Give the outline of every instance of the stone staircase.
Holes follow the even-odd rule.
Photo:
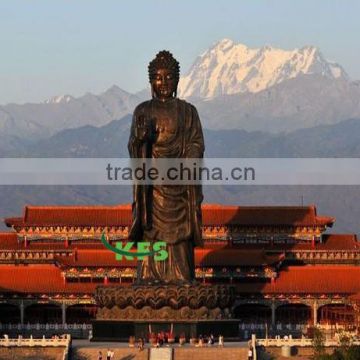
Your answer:
[[[225,347],[223,348],[211,347],[201,348],[187,347],[185,348],[180,348],[174,349],[174,355],[173,360],[247,360],[248,350],[247,348],[239,347]]]
[[[150,355],[149,360],[173,360],[173,349],[171,348],[151,348],[150,351]]]

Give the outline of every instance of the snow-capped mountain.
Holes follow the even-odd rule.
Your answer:
[[[56,96],[51,98],[44,101],[45,104],[54,104],[67,103],[74,99],[71,95],[59,95],[61,96]]]
[[[279,49],[268,46],[256,49],[252,49],[242,44],[237,44],[228,39],[223,39],[210,48],[197,58],[187,74],[181,78],[179,86],[179,95],[184,98],[194,97],[201,98],[211,98],[221,95],[229,95],[248,92],[255,93],[261,91],[286,80],[294,78],[302,74],[311,74],[320,75],[334,79],[342,78],[347,80],[348,76],[340,65],[327,61],[318,49],[313,46],[306,46],[300,49],[288,50]]]

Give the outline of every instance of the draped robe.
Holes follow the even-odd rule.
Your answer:
[[[166,241],[169,257],[163,261],[155,261],[153,256],[146,257],[138,266],[138,283],[188,283],[194,280],[194,247],[203,245],[201,229],[201,203],[203,198],[201,185],[135,185],[133,191],[134,200],[132,205],[133,221],[129,234],[129,240],[138,241],[148,241],[152,243],[159,241]],[[175,98],[164,102],[154,99],[140,104],[134,112],[128,146],[130,158],[202,158],[204,151],[204,142],[201,124],[196,108],[192,105],[182,100]],[[156,136],[151,143],[142,141],[137,138],[136,128],[140,117],[153,122]]]

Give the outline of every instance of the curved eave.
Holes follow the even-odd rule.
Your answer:
[[[24,226],[24,222],[22,217],[9,217],[4,219],[4,222],[7,227],[20,227]]]

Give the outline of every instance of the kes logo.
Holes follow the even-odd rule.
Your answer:
[[[123,260],[123,256],[127,260],[133,260],[135,256],[139,260],[143,260],[147,256],[154,256],[154,261],[162,261],[168,259],[168,253],[166,249],[166,242],[160,241],[153,243],[152,250],[150,248],[152,243],[148,242],[137,242],[137,251],[130,251],[134,244],[134,242],[127,242],[123,248],[123,242],[117,242],[115,247],[113,246],[106,240],[105,233],[102,233],[101,240],[104,246],[109,250],[115,253],[117,260]]]

